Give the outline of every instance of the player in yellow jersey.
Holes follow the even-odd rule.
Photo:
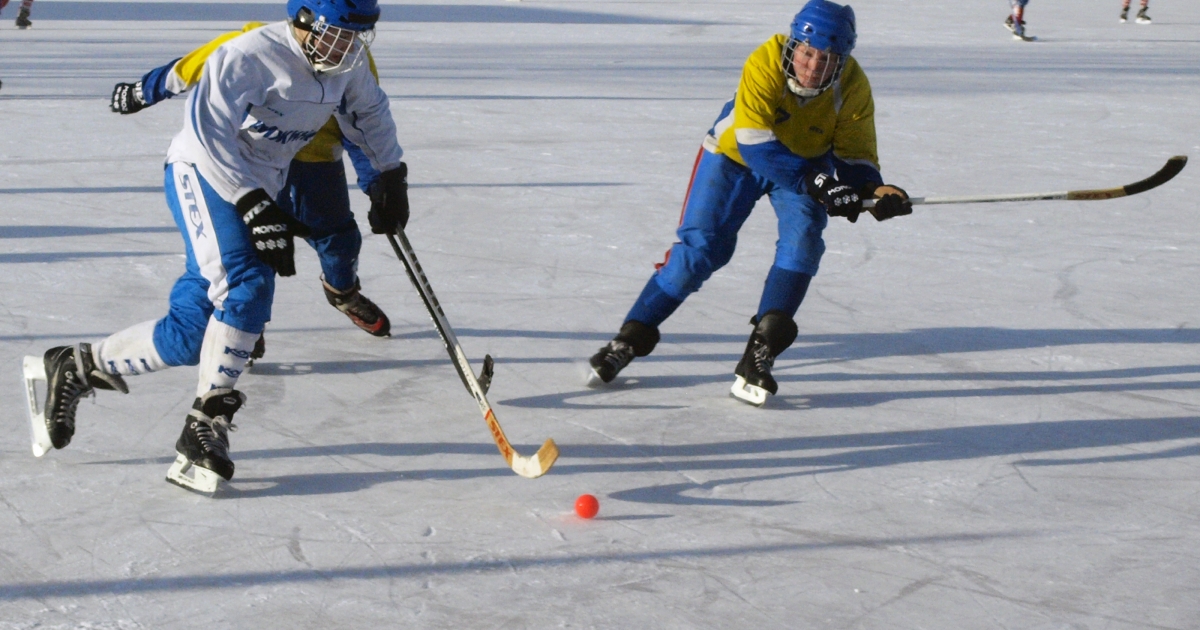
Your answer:
[[[358,175],[358,186],[373,199],[373,206],[380,201],[379,173],[359,148],[345,140],[335,118],[331,117],[310,142],[303,147],[290,164],[287,183],[275,202],[294,219],[303,224],[311,234],[305,239],[316,250],[322,269],[322,283],[327,300],[350,318],[352,322],[372,335],[383,337],[390,335],[390,323],[385,313],[361,293],[357,267],[362,237],[350,208],[345,169],[342,160],[343,149],[349,153]],[[245,33],[265,25],[258,22],[250,22],[240,31],[226,33],[182,57],[148,72],[136,83],[119,83],[114,88],[111,104],[112,112],[130,114],[187,91],[199,83],[207,59],[221,45]],[[261,340],[255,350],[255,358],[261,357],[266,345]],[[368,50],[367,58],[372,74],[379,76]]]
[[[776,35],[753,52],[744,64],[740,84],[705,139],[694,169],[675,242],[633,305],[616,337],[591,358],[591,385],[609,383],[633,358],[649,355],[660,338],[658,327],[734,253],[738,231],[759,199],[768,195],[777,215],[779,235],[774,262],[768,274],[745,353],[736,368],[733,396],[761,406],[778,387],[770,372],[776,357],[793,343],[799,330],[793,320],[825,249],[821,234],[830,216],[844,216],[854,223],[863,209],[862,198],[878,199],[870,214],[880,221],[912,212],[907,194],[900,188],[883,184],[877,158],[873,99],[865,73],[850,54],[857,36],[853,9],[824,0],[810,0],[794,18],[789,35]]]

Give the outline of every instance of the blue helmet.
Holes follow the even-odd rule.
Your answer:
[[[850,6],[837,4],[826,0],[810,0],[796,15],[791,25],[790,37],[797,42],[807,43],[814,48],[842,55],[848,55],[856,44],[856,22],[854,12]]]
[[[322,21],[331,26],[354,31],[365,31],[373,29],[380,16],[381,11],[376,0],[288,0],[287,9],[293,24],[302,29],[309,31],[314,23]]]

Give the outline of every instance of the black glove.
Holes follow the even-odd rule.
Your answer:
[[[384,234],[393,233],[405,227],[409,218],[409,205],[407,193],[407,165],[401,161],[399,167],[382,173],[379,178],[369,189],[369,196],[372,202],[367,218],[374,234]]]
[[[139,111],[147,106],[142,94],[142,84],[140,80],[136,83],[119,83],[115,86],[112,94],[110,107],[112,112],[123,114],[131,114]]]
[[[279,276],[286,277],[295,275],[293,236],[306,236],[311,232],[304,226],[297,223],[282,210],[263,189],[255,189],[241,198],[236,205],[237,210],[250,231],[250,237],[259,259],[277,272]]]
[[[875,205],[868,211],[875,217],[877,221],[882,221],[899,216],[908,215],[912,214],[912,205],[908,198],[908,194],[902,189],[893,185],[886,185],[899,191],[904,195],[900,195],[892,193],[884,194],[880,199],[876,200]],[[870,196],[874,196],[873,192]]]
[[[858,192],[853,187],[839,182],[829,175],[822,173],[813,173],[806,176],[806,186],[807,192],[825,206],[827,213],[831,216],[844,216],[852,223],[856,222],[859,214],[863,211],[861,198]]]

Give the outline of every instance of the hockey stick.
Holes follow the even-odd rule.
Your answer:
[[[489,355],[485,357],[482,375],[477,379],[427,279],[403,230],[398,230],[393,234],[388,232],[387,237],[422,300],[465,387],[476,400],[498,448],[513,471],[526,478],[536,478],[546,473],[558,458],[559,452],[553,439],[547,439],[533,456],[523,456],[518,454],[507,439],[485,395],[491,380],[493,360]]]
[[[951,204],[1045,200],[1094,200],[1111,199],[1138,194],[1160,186],[1175,177],[1183,169],[1187,162],[1187,156],[1172,156],[1159,171],[1145,179],[1125,186],[1114,188],[1026,194],[971,196],[927,198],[915,197],[909,199],[913,205]],[[864,200],[863,209],[873,208],[876,200]]]

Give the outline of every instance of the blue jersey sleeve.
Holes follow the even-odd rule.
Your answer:
[[[142,79],[142,98],[148,106],[175,96],[175,93],[167,89],[167,77],[182,57],[171,61],[167,64],[154,69],[144,75]]]
[[[380,178],[380,172],[373,167],[369,158],[359,147],[343,137],[342,143],[350,158],[357,175],[357,184],[362,191],[369,195],[370,187]]]
[[[803,183],[806,175],[812,172],[832,172],[832,166],[828,155],[809,160],[792,152],[779,139],[766,142],[746,145],[738,143],[737,147],[742,158],[750,169],[778,186],[799,194],[806,194]]]

